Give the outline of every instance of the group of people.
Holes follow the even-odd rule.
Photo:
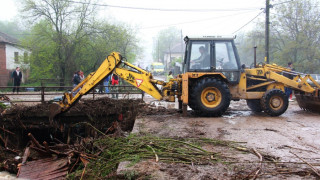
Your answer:
[[[117,98],[118,100],[118,89],[117,85],[119,85],[119,78],[116,74],[112,74],[111,77],[111,85],[113,86],[111,90],[113,93],[112,94],[112,98]],[[73,80],[72,78],[73,88],[74,88],[80,84],[85,78],[84,73],[81,71],[76,71],[75,73],[74,71]],[[103,93],[103,89],[105,88],[105,93],[109,93],[110,92],[109,89],[110,76],[108,76],[100,83],[99,88],[99,93]],[[74,96],[79,92],[81,88],[76,89],[78,90],[72,92]]]
[[[112,76],[107,76],[100,84],[98,93],[103,93],[103,89],[105,89],[105,93],[109,93],[110,92],[109,88],[110,82],[112,86],[111,88],[111,92],[115,92],[113,93],[112,94],[112,98],[117,98],[118,100],[118,87],[117,87],[119,84],[119,77],[115,74],[110,75]]]

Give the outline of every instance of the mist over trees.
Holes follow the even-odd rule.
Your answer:
[[[22,13],[25,19],[31,23],[32,27],[29,35],[22,40],[22,44],[30,49],[31,53],[29,58],[30,66],[30,79],[49,78],[62,78],[60,84],[64,85],[66,81],[70,81],[74,71],[81,70],[87,73],[91,72],[97,69],[101,63],[111,52],[115,51],[119,52],[130,61],[134,60],[136,56],[140,54],[139,42],[135,35],[136,33],[133,29],[125,25],[113,24],[105,20],[98,20],[96,17],[97,7],[86,0],[82,0],[77,3],[65,0],[26,0],[22,2]]]
[[[159,31],[158,35],[154,38],[153,57],[154,60],[158,61],[163,62],[165,52],[169,52],[170,53],[171,48],[178,43],[182,42],[181,37],[181,31],[174,27],[169,27],[169,28]]]
[[[293,62],[295,69],[298,71],[306,73],[320,73],[320,15],[319,13],[320,9],[319,2],[314,0],[303,0],[299,1],[289,1],[286,3],[275,5],[273,8],[275,12],[271,14],[270,21],[271,19],[270,30],[270,63],[275,63],[286,67],[288,62]],[[257,46],[257,57],[258,62],[264,62],[264,22],[259,22],[253,30],[237,37],[239,52],[242,62],[250,65],[253,61],[253,47]]]
[[[17,39],[21,39],[27,35],[28,31],[26,29],[22,28],[19,24],[17,20],[13,20],[15,21],[0,21],[0,31],[9,35]]]

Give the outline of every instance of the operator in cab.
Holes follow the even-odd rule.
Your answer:
[[[192,61],[196,62],[200,62],[199,63],[204,61],[208,56],[208,53],[206,51],[204,46],[200,46],[199,49],[200,55],[201,53],[200,57]]]
[[[200,56],[196,59],[192,60],[192,63],[195,63],[194,67],[191,68],[196,69],[208,69],[210,66],[210,56],[204,46],[200,46],[199,48]]]

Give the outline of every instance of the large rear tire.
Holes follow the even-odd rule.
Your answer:
[[[203,78],[205,79],[201,79],[196,82],[191,90],[189,103],[191,108],[199,115],[204,116],[220,116],[226,111],[230,104],[231,97],[229,88],[228,87],[225,82],[221,81],[220,79],[212,78]]]
[[[248,107],[254,112],[262,112],[262,110],[263,110],[261,106],[260,99],[248,99],[247,101],[246,99]]]
[[[284,92],[280,90],[276,89],[273,89],[266,91],[261,100],[261,106],[264,112],[271,116],[278,116],[282,114],[287,110],[288,106],[288,98]]]

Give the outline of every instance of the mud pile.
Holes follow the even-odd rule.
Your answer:
[[[68,111],[55,117],[53,122],[50,122],[48,117],[49,109],[49,104],[40,104],[33,106],[28,106],[14,105],[10,108],[1,110],[0,123],[0,170],[5,170],[14,173],[18,173],[17,164],[22,162],[22,157],[33,157],[27,154],[33,151],[26,152],[29,147],[38,154],[30,160],[35,160],[40,157],[55,154],[65,158],[70,154],[71,147],[78,145],[86,138],[96,138],[110,134],[120,135],[124,133],[132,130],[135,120],[141,108],[145,105],[141,100],[125,99],[117,100],[105,98],[94,100],[81,100]],[[61,144],[69,145],[62,149],[57,150],[57,145],[59,148]],[[51,159],[41,163],[55,163]],[[73,150],[71,150],[80,154],[81,149]]]
[[[64,124],[69,125],[82,122],[90,122],[93,126],[106,127],[113,123],[115,121],[119,121],[121,125],[121,129],[124,131],[129,131],[131,130],[142,103],[142,101],[140,100],[125,99],[117,100],[106,98],[103,98],[95,100],[81,100],[76,104],[67,112],[59,115],[54,118],[54,122],[59,125]],[[14,128],[33,129],[41,129],[47,127],[54,127],[48,120],[49,104],[39,104],[35,106],[15,106],[6,111],[6,112],[2,117],[2,121],[0,121],[0,125],[14,126]]]

